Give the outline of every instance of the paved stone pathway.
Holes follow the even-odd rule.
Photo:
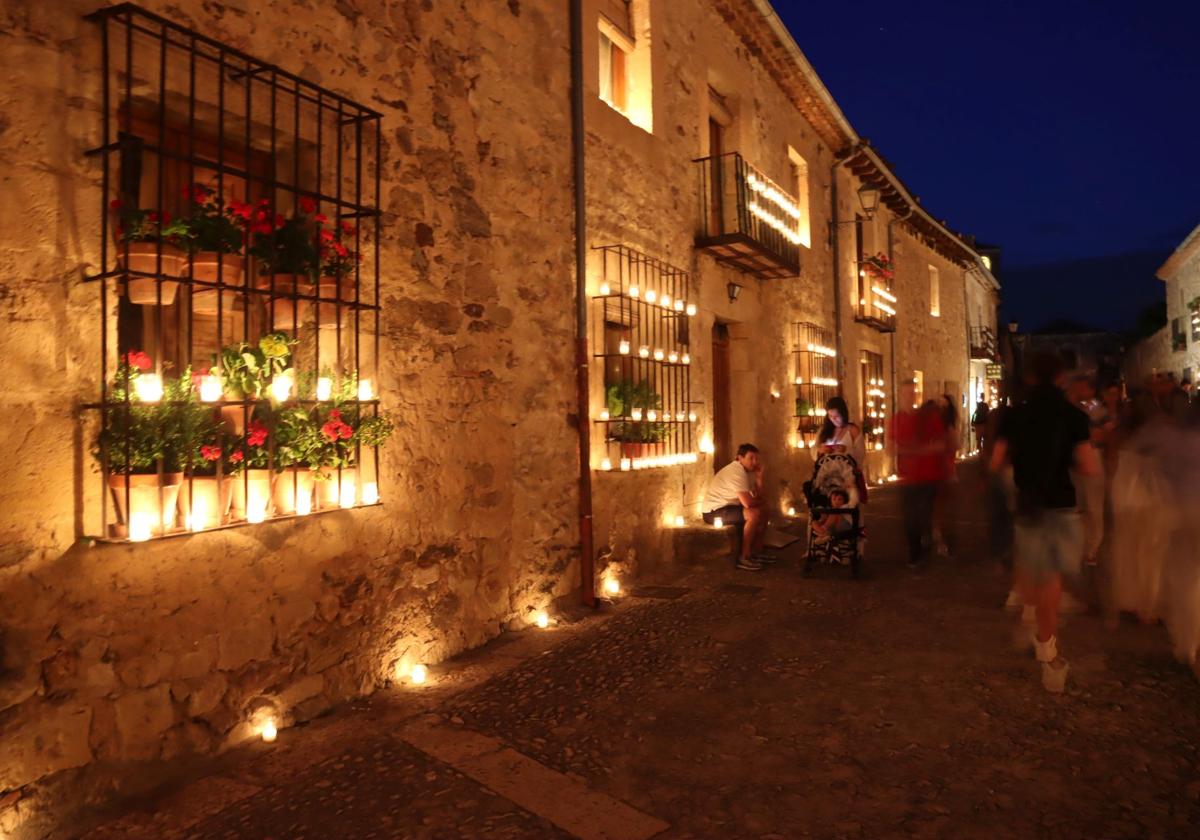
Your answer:
[[[1092,838],[1193,837],[1200,822],[1200,684],[1170,657],[1163,629],[1128,622],[1112,633],[1094,616],[1072,617],[1062,631],[1062,651],[1073,664],[1068,691],[1058,696],[1044,692],[1033,658],[1010,647],[1012,616],[999,609],[1008,588],[1005,575],[982,558],[982,527],[968,480],[952,509],[957,556],[914,574],[898,553],[900,522],[892,489],[876,493],[868,515],[872,540],[866,580],[852,583],[841,569],[823,569],[811,580],[798,575],[795,546],[774,569],[755,575],[712,564],[678,570],[593,618],[542,632],[516,634],[434,670],[435,687],[385,692],[308,726],[282,732],[275,747],[257,746],[215,774],[135,809],[87,836],[92,838],[567,837],[1037,837]]]

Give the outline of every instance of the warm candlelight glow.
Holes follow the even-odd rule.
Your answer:
[[[643,414],[642,409],[638,408],[633,408],[631,411],[631,418],[636,421],[641,421]]]
[[[538,628],[545,629],[549,627],[549,615],[544,611],[538,611],[535,617],[535,623]]]
[[[685,352],[681,357],[681,363],[685,365],[690,364],[690,355]]]
[[[355,506],[356,502],[355,482],[346,475],[342,475],[339,491],[339,505],[343,508],[351,508]]]
[[[689,316],[694,316],[697,312],[697,308],[695,304],[688,303],[686,307],[686,314]]]
[[[685,519],[683,515],[676,515],[674,518],[674,523],[675,527],[680,528],[685,526]]]
[[[628,292],[629,297],[635,299],[639,298],[640,291],[638,286],[635,284],[629,287]]]
[[[358,384],[358,400],[363,401],[368,401],[374,399],[374,395],[371,379],[361,379]]]
[[[678,411],[675,416],[676,421],[683,422],[686,418],[686,414],[682,411]]]
[[[131,514],[129,524],[128,537],[131,542],[140,542],[149,540],[152,536],[154,524],[154,518],[151,514],[143,512],[136,512]]]
[[[134,389],[137,400],[150,403],[161,401],[164,391],[161,378],[156,374],[141,374],[134,382]]]
[[[657,294],[655,290],[651,289],[647,289],[645,293],[644,298],[647,302],[652,304],[656,302],[657,298]]]
[[[378,488],[376,482],[367,482],[363,484],[362,493],[362,502],[366,505],[372,505],[378,503],[379,498]]]
[[[331,379],[327,377],[319,377],[317,381],[316,392],[316,398],[320,401],[326,401],[330,399],[332,395],[333,384]]]
[[[652,409],[646,412],[646,420],[653,422],[657,420],[657,412]]]
[[[612,462],[610,458],[606,457],[601,460],[600,467],[601,470],[608,471],[612,470]]]
[[[632,469],[632,462],[630,458],[620,458],[620,471],[628,471]]]
[[[714,517],[713,522],[713,527],[718,529],[723,527],[724,523],[722,517]]]
[[[296,500],[296,513],[299,515],[307,515],[311,513],[312,509],[312,499],[311,492],[308,494],[300,494]]]
[[[277,737],[277,727],[274,718],[268,718],[263,725],[261,731],[261,737],[264,742],[271,743],[275,741]]]
[[[293,385],[293,378],[290,372],[284,371],[274,377],[270,385],[270,389],[272,397],[275,401],[280,402],[286,401],[290,396]]]
[[[796,514],[796,508],[793,506],[789,506],[787,510],[787,515],[790,517],[794,517]]]
[[[874,447],[876,451],[881,451],[884,447],[882,442],[876,442]]]
[[[428,674],[426,666],[422,664],[415,664],[410,671],[410,678],[412,683],[416,685],[424,684],[427,680]]]
[[[625,340],[621,340],[619,343],[619,353],[625,355],[630,354],[630,345],[629,341]]]
[[[598,291],[600,296],[608,296],[611,291],[609,284],[606,282],[602,282],[599,287]]]
[[[620,584],[616,577],[606,577],[603,587],[605,592],[610,595],[616,595],[620,593]]]
[[[195,492],[191,499],[191,508],[186,525],[189,530],[196,531],[201,531],[210,525],[209,521],[208,500],[204,497]]]
[[[665,355],[664,351],[660,348],[654,348],[653,356],[656,361],[662,361]]]
[[[676,299],[674,303],[674,309],[676,312],[680,312],[684,311],[685,307],[684,302],[680,299]]]
[[[668,361],[672,364],[678,363],[679,358],[678,353],[672,350],[668,355]]]
[[[688,421],[693,423],[697,421],[697,415],[694,411],[688,413],[687,417]]]
[[[222,397],[222,386],[219,377],[209,374],[201,377],[199,389],[199,397],[202,402],[216,402]]]
[[[665,308],[669,308],[671,305],[671,298],[669,294],[664,293],[660,299],[660,305]]]
[[[712,454],[716,451],[711,436],[706,434],[706,435],[702,437],[699,447],[700,451],[705,454]]]
[[[650,353],[649,346],[643,345],[639,347],[638,355],[642,358],[648,358]]]
[[[609,421],[610,417],[609,411],[606,409],[602,409],[599,414],[599,420],[604,421]]]

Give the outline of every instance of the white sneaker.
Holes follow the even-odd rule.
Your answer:
[[[1035,639],[1035,648],[1037,660],[1042,663],[1053,663],[1058,657],[1056,637],[1052,636],[1047,641],[1042,642]]]
[[[1067,661],[1061,657],[1056,657],[1051,662],[1041,662],[1042,680],[1043,688],[1052,693],[1062,693],[1065,689],[1069,668]]]

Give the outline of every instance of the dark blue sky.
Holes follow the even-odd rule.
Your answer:
[[[859,134],[871,140],[925,207],[957,229],[1002,247],[1005,312],[1030,328],[1064,315],[1110,328],[1129,327],[1138,308],[1162,296],[1162,284],[1147,276],[1200,219],[1200,0],[1138,3],[1103,0],[933,1],[908,3],[861,0],[853,4],[774,0],[776,9]],[[1062,278],[1048,289],[1046,276]]]

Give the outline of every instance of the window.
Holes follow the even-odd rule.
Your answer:
[[[792,169],[792,181],[797,206],[800,212],[797,231],[799,235],[799,244],[805,247],[811,248],[811,229],[809,191],[809,176],[808,165],[804,158],[794,149],[789,147],[788,151]]]
[[[930,315],[936,317],[940,317],[940,281],[938,269],[931,265],[928,267],[929,275]]]
[[[913,409],[919,408],[925,402],[925,394],[924,396],[925,385],[923,371],[919,370],[913,370],[912,377],[914,384],[914,402]]]
[[[892,290],[894,278],[894,266],[889,255],[882,252],[867,256],[864,238],[864,218],[856,216],[855,231],[857,283],[857,297],[854,308],[856,321],[867,324],[882,332],[894,332],[897,299]]]
[[[793,379],[796,391],[794,416],[797,422],[797,435],[795,443],[798,448],[812,446],[823,423],[827,401],[837,393],[837,354],[834,347],[835,339],[832,331],[808,322],[793,323]]]
[[[886,393],[884,389],[883,355],[865,350],[860,352],[860,388],[861,424],[868,451],[883,449],[885,421],[887,413]]]
[[[103,186],[98,273],[84,278],[97,289],[99,394],[83,420],[103,488],[83,512],[85,534],[128,542],[379,503],[377,447],[392,430],[377,401],[379,189],[377,177],[380,114],[130,6],[112,6],[96,18],[120,50],[103,53],[103,97],[97,179]]]
[[[681,270],[619,244],[597,248],[602,263],[593,304],[598,348],[604,371],[603,403],[593,414],[604,444],[596,448],[600,470],[636,470],[695,462],[691,432],[698,419],[690,395],[690,320],[696,313],[688,275]]]
[[[599,97],[611,107],[626,117],[630,122],[648,132],[653,131],[652,92],[648,0],[599,0],[600,13],[598,19],[599,69],[598,85]]]
[[[1200,343],[1200,295],[1188,304],[1188,317],[1190,321],[1190,325],[1191,339],[1193,343]]]
[[[1187,344],[1187,340],[1183,324],[1183,320],[1180,316],[1171,320],[1171,333],[1172,331],[1171,346],[1173,352],[1182,351],[1186,350]]]
[[[601,30],[599,34],[599,97],[612,107],[622,113],[627,113],[627,84],[626,51],[612,41],[608,34]]]

